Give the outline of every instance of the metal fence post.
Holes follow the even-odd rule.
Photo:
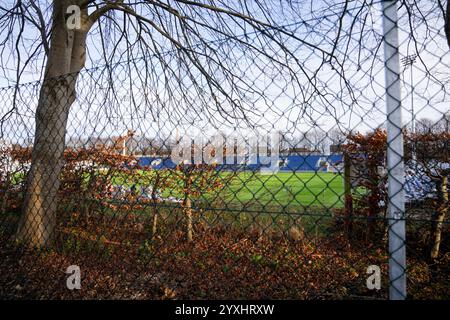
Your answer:
[[[391,300],[401,300],[406,298],[406,254],[405,231],[405,201],[403,187],[404,183],[403,140],[402,128],[401,107],[400,72],[399,51],[397,4],[395,0],[391,1],[382,1],[383,19],[384,46],[387,114],[387,140],[388,144],[387,151],[388,191],[389,202],[388,206],[389,220],[389,277],[390,281],[389,296]]]

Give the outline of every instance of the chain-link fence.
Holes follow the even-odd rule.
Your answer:
[[[191,51],[172,51],[83,70],[78,73],[0,89],[1,113],[0,229],[1,243],[0,297],[16,298],[239,299],[339,299],[343,298],[404,299],[448,298],[448,225],[450,111],[449,106],[450,57],[441,17],[423,2],[419,11],[388,1],[363,5],[281,27],[193,46]],[[289,42],[282,30],[287,30],[301,39],[302,44]],[[261,42],[261,33],[270,33],[274,44]]]

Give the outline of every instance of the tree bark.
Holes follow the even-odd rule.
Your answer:
[[[156,175],[152,188],[151,195],[153,212],[152,231],[152,239],[156,238],[158,219],[158,207],[157,203],[158,201],[157,196],[157,192],[160,185],[161,178],[157,172]]]
[[[186,217],[186,232],[187,242],[192,242],[193,240],[193,229],[192,214],[191,201],[189,197],[187,197],[184,202],[184,209]]]
[[[60,174],[63,166],[66,128],[70,107],[75,100],[75,86],[79,72],[84,65],[85,60],[86,38],[87,32],[83,30],[68,30],[66,24],[66,11],[68,5],[74,4],[74,1],[62,0],[54,0],[53,7],[51,44],[43,84],[41,88],[35,118],[36,124],[34,145],[33,146],[31,167],[27,177],[27,190],[22,210],[22,216],[20,220],[16,236],[17,240],[22,241],[33,247],[41,247],[49,244],[56,223],[57,201],[57,194],[60,184]]]
[[[345,208],[345,226],[347,235],[350,239],[352,235],[352,229],[353,203],[353,199],[351,191],[352,187],[351,186],[351,160],[350,155],[346,152],[344,155],[344,186]]]
[[[158,214],[156,207],[154,208],[154,212],[152,224],[152,238],[153,240],[156,236],[157,230]]]
[[[438,194],[439,192],[439,206],[436,217],[436,221],[434,223],[433,238],[433,242],[430,255],[432,260],[437,259],[439,255],[442,233],[443,223],[445,216],[448,210],[448,205],[449,203],[447,187],[448,179],[445,175],[441,178]]]
[[[157,230],[158,216],[157,199],[156,195],[156,191],[157,190],[153,189],[151,198],[152,198],[153,215],[152,228],[152,238],[153,240],[156,236]]]

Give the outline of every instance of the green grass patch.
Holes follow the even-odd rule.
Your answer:
[[[238,172],[234,178],[221,189],[215,190],[202,195],[198,200],[207,204],[220,203],[225,203],[238,209],[244,207],[253,207],[263,209],[275,208],[292,209],[299,211],[303,211],[313,208],[325,210],[329,210],[335,208],[342,208],[344,205],[344,196],[343,177],[337,174],[324,172],[281,172],[271,175],[263,175],[258,172]],[[138,186],[146,186],[145,179],[141,178],[134,181],[124,176],[120,176],[113,179],[113,183],[117,185],[123,185],[129,187],[134,184]],[[162,197],[174,196],[172,197],[182,198],[182,194],[170,188],[167,188],[162,191]],[[224,177],[233,173],[225,172],[220,172],[219,174]],[[155,174],[153,171],[147,174]]]

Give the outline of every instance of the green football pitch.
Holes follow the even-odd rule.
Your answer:
[[[312,207],[328,209],[342,207],[344,203],[344,188],[342,175],[324,172],[281,172],[270,175],[263,175],[259,173],[247,172],[242,172],[235,177],[230,184],[223,189],[220,194],[211,195],[212,197],[219,196],[229,201],[242,204],[249,203],[255,203],[266,206],[308,207]]]
[[[280,208],[307,209],[313,207],[317,209],[324,209],[341,208],[344,204],[344,192],[343,177],[338,174],[323,172],[279,172],[275,174],[262,174],[258,172],[243,171],[235,174],[223,187],[201,195],[198,200],[213,206],[213,202],[219,201],[233,207],[238,208],[247,207],[248,209],[253,208],[277,208],[278,211]],[[162,191],[161,195],[164,199],[170,196],[177,198],[183,197],[176,191],[168,188]],[[127,185],[126,179],[115,179],[115,184]],[[226,172],[220,172],[219,175],[225,177],[232,173]]]

